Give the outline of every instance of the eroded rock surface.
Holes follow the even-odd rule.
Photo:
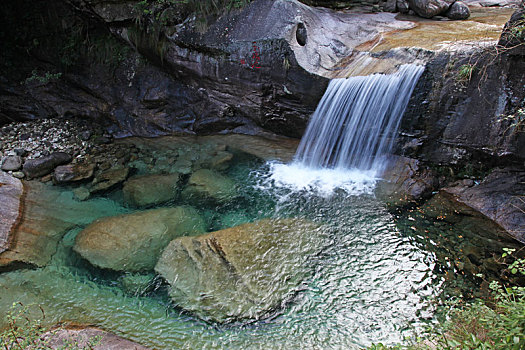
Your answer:
[[[183,237],[173,240],[165,249],[155,269],[170,285],[170,295],[177,305],[198,315],[203,318],[219,322],[225,322],[237,319],[256,319],[278,308],[295,293],[313,266],[312,254],[320,249],[322,232],[317,225],[298,219],[266,219],[195,237]]]
[[[205,232],[205,223],[197,211],[191,207],[176,207],[156,209],[101,219],[91,224],[78,234],[75,243],[74,250],[91,263],[96,266],[113,270],[134,272],[151,270],[155,265],[162,251],[171,240],[177,237],[187,235],[193,235]]]

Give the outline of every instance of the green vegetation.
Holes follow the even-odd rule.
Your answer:
[[[470,303],[464,304],[456,300],[450,303],[448,316],[446,321],[437,327],[431,327],[420,337],[413,338],[410,345],[397,345],[390,347],[380,343],[372,345],[367,349],[374,350],[385,350],[416,349],[425,350],[436,349],[457,350],[484,349],[497,350],[520,350],[525,349],[525,287],[518,286],[506,287],[501,282],[491,281],[490,286],[492,298],[488,300],[477,299]],[[525,258],[517,257],[517,252],[513,249],[505,248],[501,258],[512,261],[507,265],[506,272],[511,276],[517,277],[522,279],[525,274]]]
[[[62,75],[62,73],[54,73],[46,72],[43,74],[41,76],[35,68],[32,72],[31,76],[26,79],[25,82],[27,84],[33,82],[37,82],[41,84],[46,84],[52,81],[55,81],[59,79]]]
[[[525,132],[525,107],[521,107],[523,108],[518,108],[516,112],[512,114],[501,116],[498,120],[498,122],[510,121],[510,124],[506,130],[505,129],[506,132],[510,130],[514,133],[519,132]]]
[[[98,34],[89,33],[88,28],[80,24],[70,28],[66,35],[66,39],[59,52],[61,64],[67,69],[79,64],[86,58],[93,62],[110,67],[115,68],[122,63],[132,50],[112,35],[108,33]]]
[[[61,346],[51,346],[52,337],[56,334],[59,329],[50,330],[44,326],[45,314],[44,310],[40,306],[32,307],[26,306],[21,303],[14,303],[11,311],[6,314],[7,328],[0,332],[0,346],[6,350],[11,349],[23,350],[30,349],[37,349],[44,350],[48,349],[69,350],[75,350],[92,349],[101,341],[98,337],[88,340],[85,345],[81,345],[79,340],[69,338],[63,339]]]
[[[465,64],[460,66],[457,75],[457,81],[460,82],[469,82],[475,69],[475,66],[471,64]]]
[[[508,31],[511,36],[512,37],[518,40],[525,40],[525,15],[522,15],[522,19],[516,22],[510,27]]]

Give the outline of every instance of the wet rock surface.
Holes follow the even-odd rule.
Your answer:
[[[376,196],[390,205],[396,207],[400,207],[419,202],[430,197],[432,192],[438,185],[438,181],[432,171],[421,164],[418,160],[405,157],[392,157],[386,170],[381,176],[381,180],[377,185],[375,190]]]
[[[165,249],[154,270],[170,284],[170,295],[177,305],[206,319],[221,322],[233,321],[237,319],[257,319],[277,309],[292,296],[305,278],[312,265],[311,260],[313,254],[320,249],[320,240],[318,226],[300,219],[286,219],[276,220],[266,219],[195,237],[184,237],[173,240]]]
[[[63,183],[77,182],[91,179],[94,173],[95,168],[95,164],[80,164],[78,163],[76,164],[59,166],[55,168],[53,178],[55,182],[60,184]]]
[[[196,210],[190,207],[177,207],[155,209],[114,217],[105,218],[91,224],[78,234],[74,247],[75,251],[94,265],[102,268],[120,271],[139,272],[153,269],[162,251],[171,240],[179,236],[200,234],[205,231],[205,223]]]

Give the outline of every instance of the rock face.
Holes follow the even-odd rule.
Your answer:
[[[7,174],[0,172],[0,197],[2,204],[2,208],[0,211],[0,253],[2,253],[8,249],[12,233],[16,227],[19,220],[21,203],[23,192],[23,186],[21,181]]]
[[[202,318],[219,322],[226,322],[238,319],[259,318],[277,308],[295,292],[312,266],[312,254],[320,248],[320,240],[321,234],[318,226],[301,220],[288,219],[278,220],[267,219],[195,237],[183,237],[173,240],[165,249],[155,269],[170,285],[170,294],[174,302],[179,306],[197,314]]]
[[[295,0],[255,0],[241,10],[233,10],[218,17],[209,16],[206,30],[199,30],[199,20],[181,10],[185,2],[146,2],[147,11],[159,11],[141,18],[142,30],[135,23],[141,13],[131,1],[36,0],[8,0],[0,13],[8,38],[15,36],[21,22],[32,24],[22,30],[28,33],[27,46],[44,34],[51,42],[34,49],[31,55],[15,49],[24,45],[5,45],[17,52],[9,52],[16,66],[23,54],[29,62],[20,63],[19,75],[0,80],[0,89],[9,93],[0,94],[0,123],[15,120],[26,120],[66,115],[80,115],[99,122],[116,124],[121,135],[154,136],[183,132],[200,134],[222,132],[259,133],[262,129],[293,137],[301,137],[310,116],[324,92],[329,80],[323,77],[345,76],[346,59],[364,56],[368,60],[392,63],[374,65],[376,71],[385,71],[401,63],[413,62],[419,54],[408,50],[402,55],[369,55],[359,45],[367,46],[387,32],[414,27],[412,22],[394,20],[394,15],[385,13],[342,13],[309,7]],[[93,42],[103,42],[114,54],[102,64],[96,63],[104,51],[97,56],[81,55],[83,47],[67,48],[71,33],[80,14],[85,16]],[[36,67],[41,76],[50,70],[59,71],[63,74],[55,79],[35,79],[22,84],[33,72],[26,67]],[[66,29],[49,13],[48,8],[68,19]],[[64,61],[75,68],[63,72]],[[56,66],[42,65],[43,60]],[[163,18],[154,24],[152,18]]]
[[[208,199],[216,201],[220,203],[226,203],[231,201],[239,195],[235,182],[229,178],[215,171],[207,169],[201,169],[192,174],[188,181],[188,184],[183,193],[183,197],[189,198],[194,197],[201,199]]]
[[[426,18],[431,18],[435,16],[446,12],[451,4],[455,1],[453,0],[408,0],[410,8],[420,16]]]
[[[503,168],[495,170],[480,183],[472,186],[468,183],[458,183],[454,186],[441,189],[438,198],[434,201],[441,201],[444,212],[451,209],[457,212],[464,213],[481,217],[486,221],[491,221],[493,226],[500,226],[499,232],[503,228],[511,236],[525,244],[525,195],[525,171],[514,168]],[[435,205],[432,213],[443,216],[444,213],[439,213],[439,206]],[[483,225],[481,220],[480,226]],[[449,203],[442,203],[445,201]]]
[[[76,239],[74,250],[94,265],[103,268],[119,271],[139,272],[153,269],[161,252],[172,239],[185,235],[194,235],[205,231],[205,225],[203,220],[195,209],[188,207],[177,207],[175,208],[164,208],[106,218],[94,222],[79,233]]]
[[[0,213],[0,261],[0,270],[13,269],[20,267],[35,266],[42,267],[47,265],[56,252],[57,244],[68,231],[78,225],[86,224],[97,218],[106,215],[106,210],[100,202],[80,203],[69,198],[56,188],[36,181],[26,181],[22,182],[5,174],[0,174],[0,200],[3,204]]]
[[[460,1],[455,1],[449,8],[445,14],[445,16],[453,20],[461,20],[468,19],[470,16],[470,12],[469,8],[464,2]]]
[[[415,159],[404,157],[392,157],[390,163],[385,172],[381,176],[382,180],[376,186],[376,195],[390,205],[395,206],[402,206],[415,203],[429,197],[431,193],[437,186],[437,182],[435,177],[430,170],[421,165],[419,161]]]
[[[123,187],[124,200],[128,205],[136,207],[142,207],[164,203],[175,198],[177,194],[178,185],[180,178],[180,174],[171,174],[167,175],[149,175],[136,177],[132,178],[125,183]]]
[[[518,114],[525,98],[525,77],[522,73],[525,69],[525,53],[516,49],[502,52],[494,62],[492,54],[485,55],[486,51],[453,54],[447,53],[438,54],[428,65],[419,81],[400,126],[402,136],[399,140],[397,154],[410,152],[410,156],[431,164],[448,165],[458,167],[472,166],[490,168],[498,165],[515,164],[525,161],[525,133],[517,129],[512,117]],[[461,80],[459,72],[461,67],[468,66],[471,57],[476,57],[478,64],[474,67],[471,79]]]
[[[69,163],[72,159],[71,155],[63,152],[55,152],[48,156],[35,159],[28,160],[24,163],[23,170],[24,174],[29,178],[33,178],[46,175],[52,172],[57,166],[62,164]]]

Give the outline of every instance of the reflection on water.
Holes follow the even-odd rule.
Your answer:
[[[476,289],[475,281],[465,277],[446,258],[451,249],[443,249],[454,242],[445,238],[459,233],[450,231],[444,222],[437,225],[421,216],[409,214],[396,218],[386,211],[383,205],[365,190],[356,192],[337,189],[327,192],[313,191],[309,188],[285,185],[274,177],[275,164],[265,164],[253,158],[237,156],[238,162],[228,170],[228,175],[235,179],[241,188],[242,197],[234,203],[218,207],[204,203],[198,208],[206,219],[210,229],[215,230],[266,217],[303,217],[323,225],[329,238],[320,253],[310,259],[315,272],[305,280],[305,286],[292,301],[266,319],[250,323],[237,323],[222,325],[204,322],[178,308],[170,302],[164,284],[157,278],[152,281],[152,291],[142,297],[125,290],[120,282],[122,274],[98,270],[77,256],[71,249],[76,235],[87,223],[81,222],[63,238],[50,264],[46,268],[8,272],[0,275],[0,309],[4,314],[15,300],[28,305],[34,303],[41,304],[46,312],[48,323],[67,322],[93,324],[148,346],[161,349],[193,349],[198,348],[221,349],[280,349],[284,348],[327,349],[356,348],[374,342],[399,342],[414,329],[433,320],[439,300]],[[113,194],[114,201],[106,209],[107,216],[128,211],[117,201],[121,196]],[[70,192],[64,189],[64,196],[69,198]],[[455,278],[449,278],[451,272]]]

